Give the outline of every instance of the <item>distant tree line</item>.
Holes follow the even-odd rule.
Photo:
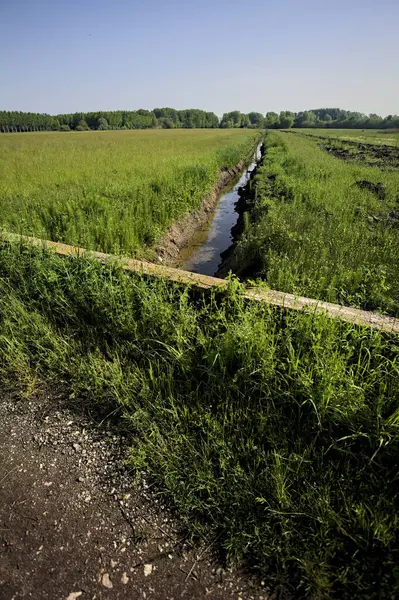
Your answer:
[[[220,122],[220,127],[228,129],[234,127],[250,127],[260,129],[289,129],[292,127],[327,127],[357,129],[399,129],[399,115],[389,115],[384,118],[374,114],[367,115],[338,108],[315,108],[317,109],[303,111],[296,113],[286,110],[281,111],[280,114],[273,112],[269,112],[264,115],[257,112],[252,112],[246,115],[237,110],[224,114]]]
[[[390,115],[384,118],[376,114],[367,115],[357,112],[348,111],[336,108],[327,108],[325,109],[316,109],[294,113],[290,111],[281,111],[279,114],[275,112],[267,112],[265,116],[260,113],[254,112],[248,114],[243,114],[238,111],[229,112],[224,114],[220,123],[220,127],[225,128],[245,127],[278,129],[299,128],[329,128],[390,129],[394,128],[399,129],[399,115]]]
[[[295,113],[290,111],[268,112],[264,115],[258,112],[243,113],[236,111],[225,113],[220,121],[215,113],[196,109],[176,110],[172,108],[156,108],[151,111],[143,109],[135,111],[102,111],[83,113],[60,114],[53,116],[46,114],[15,111],[0,111],[0,132],[59,131],[69,131],[134,129],[167,128],[268,128],[275,129],[324,127],[339,128],[384,129],[399,128],[399,115],[390,115],[384,118],[374,114],[367,115],[335,108],[316,109]]]
[[[96,112],[61,114],[53,116],[46,114],[11,111],[0,111],[0,132],[49,131],[53,130],[64,131],[74,130],[78,131],[91,130],[143,129],[156,128],[219,128],[219,120],[216,114],[197,109],[176,110],[171,108],[157,108],[151,111],[142,109],[135,111],[100,111]]]
[[[300,112],[295,114],[293,126],[298,128],[303,127],[311,128],[314,127],[346,128],[375,129],[384,129],[399,128],[399,115],[389,115],[384,118],[374,113],[367,115],[358,112],[348,111],[337,108],[323,108],[321,109],[316,109]]]

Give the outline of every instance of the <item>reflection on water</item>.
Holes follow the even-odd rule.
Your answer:
[[[246,185],[251,173],[260,159],[261,155],[261,143],[257,148],[253,161],[244,173],[235,184],[233,188],[221,195],[216,208],[206,225],[193,236],[192,242],[189,247],[183,250],[181,254],[182,261],[180,265],[182,269],[193,272],[208,275],[214,275],[216,272],[221,261],[220,255],[232,244],[231,228],[236,224],[238,216],[235,210],[235,203],[239,200],[238,190]]]

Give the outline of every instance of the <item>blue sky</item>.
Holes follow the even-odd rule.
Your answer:
[[[231,110],[266,112],[270,110],[300,110],[329,106],[382,114],[399,113],[399,0],[254,0],[247,2],[214,0],[165,2],[154,0],[1,0],[0,7],[0,109],[56,113],[94,110],[131,109],[171,106],[179,109],[195,107],[220,113]]]

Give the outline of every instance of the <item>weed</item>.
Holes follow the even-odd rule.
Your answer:
[[[63,259],[41,249],[2,243],[0,254],[0,373],[3,380],[24,381],[28,378],[64,385],[71,395],[80,395],[87,402],[119,413],[133,436],[130,460],[139,472],[144,468],[182,514],[193,537],[213,541],[229,562],[245,561],[275,587],[299,597],[340,599],[394,597],[399,594],[398,479],[399,349],[395,338],[381,332],[349,325],[318,314],[293,313],[243,300],[238,283],[232,279],[229,290],[200,297],[191,290],[162,281],[126,275],[116,264],[103,265],[83,257]]]
[[[255,196],[247,227],[237,248],[233,268],[238,274],[244,267],[248,272],[248,265],[258,265],[252,276],[258,276],[274,289],[343,304],[399,315],[399,285],[397,261],[399,254],[399,233],[396,223],[397,193],[399,185],[399,171],[386,172],[376,168],[346,163],[322,151],[314,140],[305,136],[269,133],[266,143],[267,149],[262,165],[258,169],[254,184]]]
[[[174,221],[186,213],[197,208],[204,197],[215,186],[221,168],[231,167],[247,156],[255,146],[258,135],[255,131],[235,130],[180,130],[176,131],[151,130],[147,131],[113,131],[63,134],[57,133],[21,134],[17,136],[5,134],[0,137],[0,227],[6,230],[82,246],[94,250],[131,255],[152,246]]]

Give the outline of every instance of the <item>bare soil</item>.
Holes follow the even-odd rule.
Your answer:
[[[325,151],[345,161],[354,162],[377,167],[383,170],[399,169],[399,148],[393,146],[375,145],[345,140],[339,140],[339,147],[337,144],[337,140],[322,138],[323,140],[320,144]]]
[[[399,168],[399,147],[379,144],[364,143],[352,140],[345,140],[341,138],[326,137],[312,134],[305,134],[295,131],[288,130],[283,133],[294,135],[298,135],[317,139],[320,146],[323,150],[345,161],[358,163],[370,166],[375,166],[383,170],[393,170]]]
[[[193,548],[187,543],[183,524],[163,503],[161,498],[148,482],[135,483],[125,459],[131,441],[125,431],[116,430],[108,419],[102,422],[73,405],[64,392],[40,392],[26,399],[16,392],[0,392],[0,600],[15,600],[30,598],[46,600],[104,599],[175,599],[179,598],[246,599],[267,600],[269,594],[244,572],[226,570],[212,553],[212,549]]]

